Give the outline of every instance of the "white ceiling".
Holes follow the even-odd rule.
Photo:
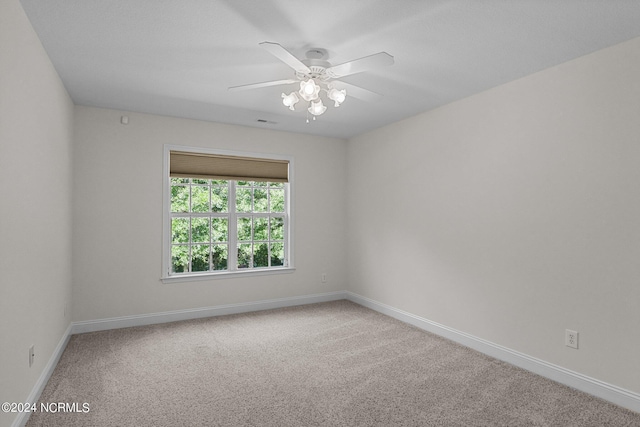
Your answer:
[[[640,35],[640,0],[625,0],[235,0],[21,0],[25,10],[75,104],[86,105],[346,138],[451,102]],[[292,78],[292,70],[257,44],[264,41],[277,42],[302,60],[310,47],[326,48],[334,65],[383,51],[395,56],[395,65],[346,77],[342,80],[382,94],[382,101],[370,103],[349,97],[337,110],[332,104],[319,119],[306,125],[304,107],[293,113],[281,104],[281,92],[293,90],[294,85],[263,88],[240,92],[228,92],[229,86]],[[275,123],[259,123],[259,119]]]

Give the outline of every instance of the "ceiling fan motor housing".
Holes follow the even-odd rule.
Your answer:
[[[326,59],[328,58],[328,54],[326,50],[321,48],[312,48],[305,53],[306,59],[300,61],[310,69],[309,73],[296,72],[296,76],[301,79],[308,79],[310,78],[315,79],[326,80],[330,77],[326,73],[327,68],[331,67],[331,65]]]
[[[330,77],[327,75],[326,70],[330,65],[327,61],[317,61],[313,60],[314,64],[310,60],[306,60],[302,62],[310,69],[309,73],[296,72],[296,76],[301,79],[309,79],[309,78],[322,80],[324,81],[329,79]],[[322,64],[317,64],[319,62]]]

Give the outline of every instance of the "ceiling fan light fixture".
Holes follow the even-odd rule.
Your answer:
[[[310,78],[306,81],[300,81],[300,88],[299,93],[305,101],[312,101],[318,99],[319,96],[320,86],[317,85],[313,79]]]
[[[283,104],[289,108],[290,110],[294,111],[296,102],[299,102],[299,99],[295,92],[292,92],[288,95],[282,92],[282,100]]]
[[[328,60],[328,54],[325,49],[313,48],[307,51],[305,61],[301,61],[289,51],[277,43],[266,41],[258,44],[295,71],[295,78],[228,87],[233,91],[249,89],[255,89],[288,84],[299,84],[299,89],[287,94],[282,92],[281,97],[283,104],[291,110],[295,112],[295,106],[302,98],[307,104],[306,121],[315,120],[317,116],[321,115],[328,109],[323,103],[320,96],[321,90],[327,99],[334,102],[334,107],[339,107],[346,99],[346,89],[339,89],[334,86],[332,80],[384,66],[393,65],[394,57],[385,52],[381,52],[333,66]],[[359,99],[372,100],[379,98],[378,94],[345,82],[335,81],[340,86],[349,88],[351,96]]]
[[[331,88],[328,93],[328,98],[334,101],[335,102],[334,106],[339,107],[341,103],[345,101],[346,97],[346,90],[344,89],[340,90],[333,88]]]
[[[312,102],[308,110],[312,115],[317,116],[322,114],[326,111],[327,107],[323,105],[322,100],[318,98],[318,101]]]

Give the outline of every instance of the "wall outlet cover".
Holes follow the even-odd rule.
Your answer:
[[[35,355],[34,345],[31,345],[29,349],[29,366],[30,368],[33,364]]]
[[[578,349],[578,332],[572,330],[566,329],[565,334],[565,345],[572,348]]]

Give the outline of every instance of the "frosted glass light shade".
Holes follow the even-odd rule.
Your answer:
[[[318,99],[319,96],[320,86],[317,85],[313,79],[308,79],[310,80],[300,82],[300,89],[298,92],[302,98],[306,101],[312,101]]]
[[[339,107],[342,102],[346,99],[346,91],[345,89],[341,90],[338,90],[334,88],[331,88],[328,93],[328,98],[334,101],[335,102],[334,106]]]
[[[291,92],[288,96],[284,93],[282,93],[282,101],[285,106],[289,107],[289,109],[293,111],[297,102],[299,102],[299,99],[295,92]]]
[[[322,114],[326,111],[327,107],[323,105],[322,101],[320,98],[319,100],[315,102],[311,102],[311,106],[308,109],[309,113],[313,114],[315,116],[321,115]]]

